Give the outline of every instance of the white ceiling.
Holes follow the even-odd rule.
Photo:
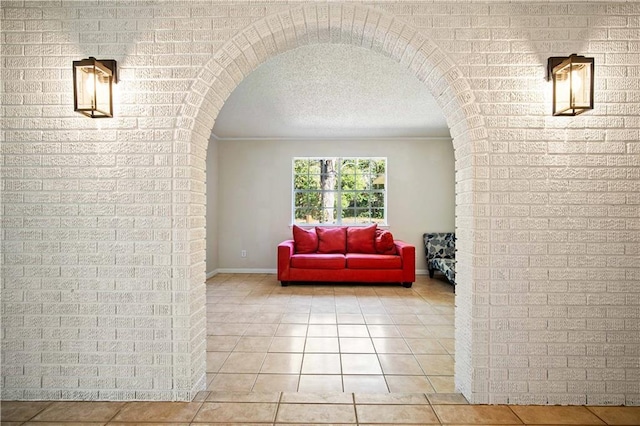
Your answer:
[[[217,138],[337,138],[422,137],[449,137],[450,133],[440,108],[422,83],[393,60],[366,49],[347,45],[321,44],[297,48],[270,59],[245,78],[226,101],[212,131]]]

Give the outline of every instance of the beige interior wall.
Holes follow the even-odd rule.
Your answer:
[[[206,166],[207,173],[206,178],[206,198],[207,202],[206,213],[206,268],[207,272],[218,270],[218,223],[217,219],[218,199],[218,141],[213,138],[209,142],[207,153]]]
[[[217,215],[207,214],[207,241],[218,241],[217,250],[207,250],[207,274],[217,271],[271,272],[276,270],[276,244],[291,236],[291,165],[293,157],[308,156],[379,156],[388,158],[388,226],[395,237],[416,245],[418,271],[424,272],[426,265],[423,254],[422,234],[427,231],[450,231],[454,229],[454,154],[451,139],[335,140],[216,140],[212,137],[210,149],[217,144],[219,168],[217,174],[209,168],[207,176],[208,199],[211,200],[211,193],[218,192]],[[241,250],[247,250],[247,258],[241,258]],[[219,238],[214,238],[217,227]]]

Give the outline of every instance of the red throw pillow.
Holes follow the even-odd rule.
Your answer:
[[[375,245],[376,252],[380,254],[385,254],[392,255],[396,254],[396,249],[393,236],[390,231],[385,230],[381,230],[376,230]]]
[[[296,225],[293,225],[293,234],[295,253],[304,253],[302,254],[315,253],[318,248],[318,237],[314,228],[308,230],[300,227]]]
[[[316,227],[316,231],[318,238],[318,253],[346,253],[346,228],[342,227],[330,228]]]
[[[375,244],[375,239],[377,227],[377,223],[366,227],[351,227],[347,228],[347,253],[361,253],[374,254],[376,253]]]

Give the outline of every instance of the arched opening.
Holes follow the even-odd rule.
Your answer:
[[[451,134],[455,151],[456,191],[456,223],[458,259],[455,330],[456,346],[456,388],[473,403],[472,383],[474,338],[472,309],[473,279],[476,274],[473,259],[474,249],[480,237],[475,232],[475,177],[473,167],[484,146],[485,131],[468,84],[444,54],[416,31],[393,17],[365,7],[327,4],[302,7],[269,17],[252,25],[233,38],[205,66],[187,99],[176,138],[180,146],[186,143],[191,161],[189,169],[191,182],[188,213],[191,239],[190,260],[192,267],[190,295],[194,309],[190,314],[192,342],[193,381],[195,388],[203,388],[205,366],[204,345],[206,330],[206,319],[204,307],[204,244],[200,243],[204,229],[204,161],[209,137],[217,115],[228,96],[241,81],[268,58],[302,45],[320,43],[341,43],[363,47],[391,58],[407,69],[428,88],[445,115]],[[341,19],[332,19],[335,14]]]

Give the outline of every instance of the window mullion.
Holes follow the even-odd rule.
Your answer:
[[[343,215],[342,208],[342,166],[343,166],[342,162],[342,158],[338,158],[336,167],[337,171],[337,180],[336,195],[338,199],[337,202],[337,224],[342,226],[342,219]]]

